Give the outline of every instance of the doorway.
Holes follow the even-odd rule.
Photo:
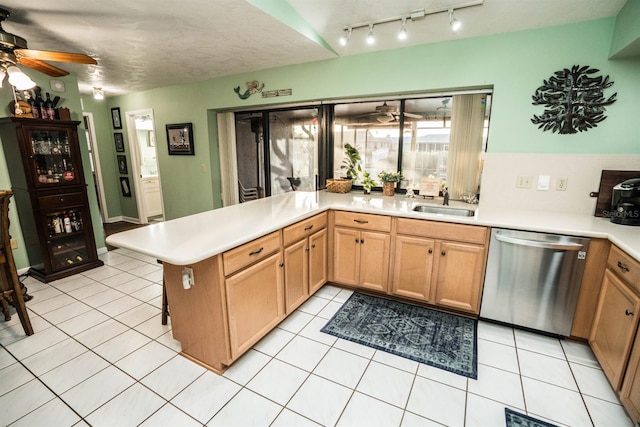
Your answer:
[[[153,109],[126,112],[131,167],[139,219],[139,224],[146,224],[150,222],[160,222],[164,220],[164,212],[162,198],[160,174],[157,156],[156,137],[153,113]]]

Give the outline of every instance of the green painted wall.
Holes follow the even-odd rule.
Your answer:
[[[89,163],[89,159],[83,121],[79,90],[76,77],[72,75],[57,79],[65,82],[65,93],[54,93],[50,88],[50,77],[23,67],[24,72],[29,75],[36,84],[42,88],[43,93],[50,92],[52,96],[58,95],[62,98],[58,106],[69,108],[71,115],[71,119],[82,122],[78,128],[78,134],[86,183],[89,190],[93,188],[94,182]],[[11,213],[11,235],[18,240],[18,249],[13,251],[17,269],[29,267],[28,259],[24,247],[23,238],[18,226],[17,212],[14,208]],[[104,247],[104,234],[98,209],[97,198],[94,191],[87,191],[88,195],[92,221],[97,247]],[[11,115],[8,106],[13,99],[12,89],[5,83],[0,90],[0,105],[3,106],[0,113],[3,117]],[[0,150],[0,189],[11,188],[11,183],[8,176],[4,152]]]
[[[637,55],[640,51],[640,25],[637,24],[640,22],[640,0],[628,0],[623,8],[616,18],[615,27],[611,41],[610,56],[618,58],[627,57],[633,54]]]

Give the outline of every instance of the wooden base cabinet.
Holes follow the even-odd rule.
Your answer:
[[[640,422],[640,329],[635,338],[635,343],[630,357],[620,395],[620,398],[624,406],[631,417],[636,423]]]
[[[285,284],[285,311],[288,315],[304,302],[316,291],[327,282],[327,266],[328,262],[327,247],[327,214],[323,213],[287,227],[283,229]]]
[[[280,230],[228,251],[222,255],[224,265],[226,300],[227,306],[230,350],[231,356],[234,360],[246,351],[284,318],[285,314],[284,305],[284,291],[283,270],[284,264],[282,260]]]
[[[283,284],[281,255],[277,253],[226,279],[225,283],[227,302],[231,355],[234,360],[246,351],[284,318]]]
[[[478,314],[484,276],[486,256],[486,244],[488,237],[488,229],[484,227],[442,223],[430,221],[397,218],[396,223],[395,251],[391,292],[396,295],[420,300],[441,306]],[[460,240],[456,241],[443,240],[444,238]]]
[[[361,231],[347,228],[335,227],[334,232],[334,281],[340,283],[378,291],[386,292],[388,283],[388,273],[390,245],[390,234],[367,231]]]

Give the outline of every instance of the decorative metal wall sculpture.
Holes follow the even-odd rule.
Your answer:
[[[240,86],[238,86],[233,89],[238,95],[240,99],[247,99],[252,95],[261,92],[265,86],[263,82],[261,85],[258,81],[252,81],[250,82],[246,82],[247,89],[244,93],[240,93]]]
[[[593,76],[600,70],[586,66],[574,65],[571,69],[566,69],[556,72],[538,88],[533,96],[533,105],[544,105],[546,109],[542,115],[534,115],[531,121],[544,131],[550,130],[562,134],[571,134],[586,131],[596,126],[607,117],[605,107],[613,104],[616,100],[617,92],[605,100],[603,90],[612,86],[614,82],[609,80],[609,76]]]

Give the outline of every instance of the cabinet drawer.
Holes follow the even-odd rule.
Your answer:
[[[389,232],[391,228],[391,217],[387,216],[340,211],[335,211],[335,225],[368,230],[376,230]]]
[[[225,275],[227,276],[278,251],[280,247],[280,232],[277,231],[236,248],[223,253],[223,263]]]
[[[397,234],[427,237],[437,239],[448,240],[480,244],[486,243],[488,235],[488,227],[447,223],[435,221],[397,218]]]
[[[81,193],[66,193],[57,195],[49,196],[45,196],[38,198],[39,207],[41,211],[46,211],[54,209],[60,209],[65,208],[70,206],[81,205],[84,203],[83,194]]]
[[[287,246],[312,234],[326,227],[327,223],[327,213],[325,212],[284,228],[283,233],[284,246]]]
[[[608,267],[615,272],[621,277],[638,293],[640,293],[640,263],[619,248],[612,244],[608,259]]]

